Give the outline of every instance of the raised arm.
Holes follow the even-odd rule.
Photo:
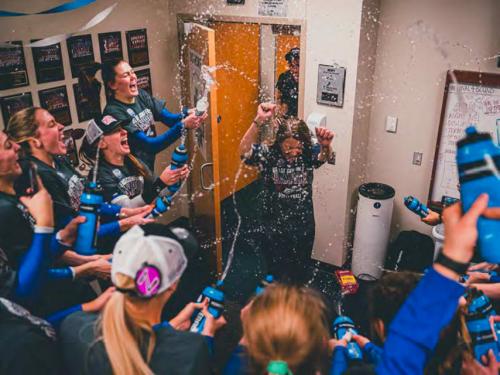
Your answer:
[[[261,103],[258,107],[256,117],[252,122],[249,128],[241,140],[239,148],[240,155],[243,159],[250,150],[252,145],[256,143],[258,138],[259,130],[260,126],[272,118],[276,109],[276,105],[272,103]]]

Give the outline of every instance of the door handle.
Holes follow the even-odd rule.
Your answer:
[[[214,186],[214,185],[213,181],[208,187],[205,185],[204,178],[204,168],[209,166],[213,166],[213,163],[209,162],[210,163],[205,163],[200,166],[200,180],[201,186],[203,190],[209,191],[213,190]]]

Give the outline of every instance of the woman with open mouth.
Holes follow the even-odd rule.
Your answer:
[[[63,125],[59,124],[49,112],[41,108],[32,107],[24,110],[13,116],[7,128],[7,132],[12,139],[20,145],[24,154],[21,163],[25,171],[30,163],[36,165],[37,171],[54,201],[54,215],[57,227],[61,227],[68,222],[68,219],[77,215],[80,204],[80,198],[84,189],[85,179],[73,166],[66,157],[67,148],[63,140]],[[145,206],[132,210],[106,204],[101,206],[101,214],[107,217],[106,223],[100,225],[98,237],[116,237],[136,224],[140,224],[143,216],[148,212],[149,207]],[[32,112],[32,116],[26,115]]]
[[[119,120],[131,120],[124,128],[128,132],[131,152],[148,166],[149,170],[154,170],[155,155],[163,150],[180,138],[183,129],[196,129],[207,117],[206,113],[198,117],[192,110],[175,114],[168,111],[165,105],[165,100],[159,100],[137,86],[137,75],[126,61],[120,60],[114,62],[92,65],[91,69],[83,70],[79,80],[83,94],[90,98],[99,97],[100,85],[95,78],[95,74],[99,65],[102,70],[102,75],[105,87],[110,96],[103,115],[110,115]],[[156,131],[155,124],[158,120],[171,128],[159,136]]]
[[[95,124],[102,133],[102,137],[90,143],[86,137],[81,146],[80,154],[83,161],[97,169],[97,180],[102,189],[105,201],[127,208],[141,207],[152,202],[166,187],[186,178],[190,172],[186,164],[183,168],[172,170],[168,166],[159,177],[155,176],[144,162],[132,155],[128,137],[129,133],[125,130],[130,120],[119,120],[110,115],[106,115],[100,119],[95,119]],[[96,167],[97,152],[99,152],[99,162]]]

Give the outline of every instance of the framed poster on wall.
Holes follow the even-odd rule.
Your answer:
[[[76,107],[78,119],[79,122],[87,121],[95,117],[100,115],[101,113],[100,99],[98,98],[94,101],[90,101],[85,97],[82,94],[78,83],[73,84],[73,89]]]
[[[137,30],[127,31],[126,34],[127,46],[128,50],[129,64],[133,67],[135,67],[149,64],[148,42],[147,39],[147,29],[139,29]]]
[[[36,75],[37,82],[38,84],[63,80],[65,79],[62,56],[60,43],[59,43],[43,47],[32,47],[32,52]],[[34,43],[36,40],[32,40]]]
[[[14,41],[9,43],[12,44],[12,48],[0,48],[0,90],[2,90],[25,86],[29,85],[29,80],[27,72],[26,64],[22,41]]]
[[[100,33],[98,34],[100,54],[102,63],[119,60],[123,60],[123,52],[121,36],[121,32],[111,32],[107,33]]]
[[[47,110],[53,115],[57,122],[66,126],[71,125],[72,121],[69,103],[66,86],[57,87],[39,91],[39,95],[40,103],[41,107]]]
[[[145,69],[139,70],[135,72],[137,77],[137,84],[138,88],[142,89],[149,93],[151,96],[152,94],[152,86],[150,70],[148,67],[147,69]]]
[[[18,94],[15,95],[0,98],[0,102],[2,114],[4,125],[5,128],[11,116],[22,109],[27,108],[33,106],[32,96],[30,92]]]
[[[77,78],[79,73],[81,69],[90,65],[94,62],[95,57],[94,56],[92,38],[90,34],[84,35],[71,37],[67,39],[67,47],[68,51],[71,70],[73,78]]]

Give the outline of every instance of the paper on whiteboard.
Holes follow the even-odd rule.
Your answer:
[[[475,125],[479,132],[490,132],[493,140],[499,142],[499,136],[496,123],[500,115],[500,88],[488,87],[476,85],[450,83],[447,96],[441,136],[431,200],[440,202],[443,196],[460,198],[456,159],[456,143],[465,136],[465,129],[470,125]]]
[[[262,16],[268,16],[287,17],[287,0],[259,0],[258,9],[258,14]]]

